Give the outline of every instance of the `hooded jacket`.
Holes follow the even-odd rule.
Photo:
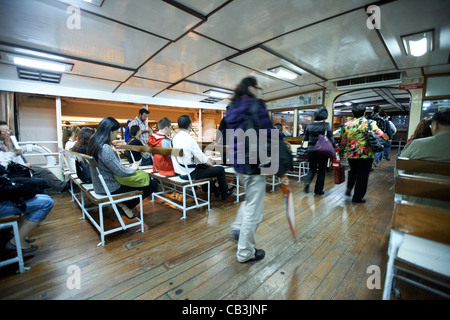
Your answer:
[[[170,156],[165,155],[153,154],[153,167],[156,171],[162,175],[167,176],[172,176],[176,175],[173,166],[172,161]],[[150,137],[147,142],[150,147],[172,147],[172,142],[169,137],[163,134],[158,132],[154,132]]]

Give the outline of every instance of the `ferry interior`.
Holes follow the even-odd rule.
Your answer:
[[[48,167],[58,175],[62,164],[59,151],[63,148],[62,133],[67,126],[96,126],[106,115],[116,118],[124,129],[128,120],[134,119],[142,107],[150,111],[148,122],[153,128],[163,116],[170,117],[176,133],[178,116],[188,113],[194,121],[195,140],[206,143],[213,142],[220,122],[239,82],[247,76],[254,76],[263,90],[263,98],[274,123],[280,122],[288,131],[294,154],[301,141],[303,130],[312,120],[313,110],[324,105],[328,110],[328,121],[336,131],[352,116],[351,105],[355,103],[366,105],[368,114],[376,104],[390,116],[398,131],[392,143],[394,157],[404,147],[420,120],[450,106],[450,1],[442,0],[188,0],[0,0],[0,120],[7,121],[23,152],[33,164]],[[123,131],[117,140],[123,140]]]

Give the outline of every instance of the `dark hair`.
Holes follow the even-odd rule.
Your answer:
[[[111,132],[115,131],[120,129],[120,125],[118,121],[111,117],[105,117],[99,124],[95,133],[91,138],[88,145],[87,154],[93,156],[98,162],[98,154],[104,144],[111,144]]]
[[[140,129],[139,125],[134,125],[130,127],[130,133],[132,137],[135,137],[138,132]]]
[[[314,112],[314,120],[317,121],[326,120],[328,116],[328,112],[326,108],[324,107],[319,107],[321,108],[316,108]]]
[[[76,152],[82,147],[87,147],[88,144],[92,135],[96,132],[95,131],[93,128],[89,127],[84,127],[79,131],[78,136],[78,138],[76,143],[71,150]]]
[[[437,111],[432,117],[431,121],[433,122],[437,122],[438,124],[446,126],[450,126],[450,109],[446,109],[442,111]]]
[[[366,110],[366,107],[364,105],[360,104],[354,104],[352,107],[352,112],[354,117],[359,118],[363,116]]]
[[[412,136],[411,137],[412,140],[420,138],[428,137],[432,136],[432,132],[430,126],[432,121],[430,120],[432,119],[422,119],[418,124]]]
[[[170,127],[171,125],[171,120],[166,117],[165,117],[161,119],[160,119],[157,124],[158,129],[161,130],[165,128],[166,127]]]
[[[183,115],[178,118],[178,125],[180,129],[188,129],[189,126],[192,122],[189,116],[187,115]]]
[[[375,105],[371,107],[373,107],[373,113],[378,113],[381,107],[379,105]]]
[[[283,131],[282,124],[281,123],[277,123],[273,126],[281,132]]]
[[[5,121],[0,121],[0,126],[7,125],[7,122]]]
[[[240,83],[236,88],[234,92],[234,95],[232,99],[232,103],[236,103],[244,96],[254,97],[254,95],[249,91],[249,87],[254,87],[257,85],[257,81],[255,77],[250,76],[250,77],[243,78]]]
[[[386,118],[387,116],[387,114],[383,109],[379,114],[382,118]]]
[[[139,111],[139,115],[141,115],[145,113],[148,114],[150,113],[149,110],[145,109],[146,108],[141,108]]]

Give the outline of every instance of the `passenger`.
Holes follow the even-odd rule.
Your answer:
[[[131,152],[127,150],[126,154],[127,158],[130,163],[141,161],[141,165],[144,166],[152,165],[153,163],[150,153],[146,152],[131,151]],[[142,131],[138,125],[132,125],[130,129],[131,138],[130,139],[127,143],[129,145],[140,146],[144,146],[144,145],[140,139]],[[130,157],[132,153],[133,157]]]
[[[95,132],[94,128],[88,127],[83,127],[80,131],[78,135],[78,139],[75,145],[73,146],[72,151],[83,154],[87,154],[87,149],[90,139]],[[77,175],[84,183],[92,183],[91,175],[88,163],[83,163],[77,160],[76,159],[75,163]]]
[[[368,121],[365,117],[365,105],[353,104],[352,109],[354,119],[344,124],[341,130],[341,140],[339,146],[340,154],[347,158],[350,166],[350,170],[348,176],[346,195],[350,196],[353,188],[355,188],[352,200],[353,203],[363,203],[367,201],[363,198],[366,194],[369,175],[375,154],[369,146],[367,137]],[[371,121],[372,131],[377,135],[381,137],[385,133],[377,127],[375,121]]]
[[[438,111],[432,116],[431,123],[431,128],[432,136],[423,138],[415,139],[407,144],[401,153],[401,157],[442,162],[450,162],[450,109],[446,109],[445,111]]]
[[[20,149],[16,149],[12,143],[10,137],[11,131],[9,127],[5,121],[0,121],[0,162],[4,167],[8,169],[9,163],[14,162],[32,169],[33,174],[33,178],[40,178],[45,180],[49,187],[58,192],[63,192],[68,190],[68,180],[64,181],[59,179],[48,169],[37,166],[33,166],[31,163],[25,162],[25,158],[24,158]]]
[[[255,248],[255,234],[263,216],[266,185],[266,176],[261,174],[261,168],[256,164],[249,164],[249,156],[247,151],[245,155],[245,164],[237,163],[238,156],[238,150],[245,149],[240,147],[241,142],[236,138],[233,145],[228,144],[229,148],[232,148],[233,165],[236,172],[240,175],[241,179],[244,183],[246,193],[245,198],[238,210],[237,216],[231,227],[231,239],[238,241],[237,254],[237,260],[242,263],[259,260],[265,258],[265,250]],[[243,79],[236,89],[230,106],[227,111],[225,116],[227,128],[235,130],[244,128],[250,114],[250,108],[257,105],[257,112],[258,124],[260,129],[267,129],[268,133],[274,128],[263,100],[262,99],[262,90],[254,77],[248,77]]]
[[[48,213],[52,210],[54,203],[50,196],[43,194],[37,194],[36,184],[31,179],[21,178],[20,181],[7,178],[7,171],[4,167],[0,165],[0,218],[17,215],[24,215],[19,224],[19,235],[21,248],[23,254],[32,253],[39,248],[34,245],[29,245],[36,240],[28,237],[28,234],[37,227],[39,223],[46,219]],[[13,235],[8,232],[7,237],[8,241],[4,248],[9,251],[15,251],[17,244]]]
[[[68,126],[64,128],[63,135],[63,143],[64,149],[69,150],[71,150],[75,144],[77,139],[78,133],[79,135],[80,130],[78,127],[74,126]]]
[[[207,178],[217,178],[219,185],[219,189],[214,191],[215,183],[211,183],[212,189],[218,197],[219,193],[224,201],[226,199],[234,192],[234,187],[229,188],[226,180],[225,169],[221,166],[214,166],[211,160],[204,154],[195,140],[190,134],[190,130],[192,129],[192,122],[189,116],[185,115],[181,115],[178,120],[179,131],[173,139],[173,147],[183,149],[183,161],[188,167],[187,169],[183,163],[178,160],[176,156],[172,156],[172,161],[175,172],[179,174],[182,179],[188,179],[187,175],[190,174],[193,180],[197,180]]]
[[[422,119],[418,124],[413,134],[409,140],[408,139],[408,143],[416,139],[428,137],[432,136],[431,125],[431,119]]]
[[[385,119],[379,114],[380,112],[381,107],[379,105],[375,105],[374,107],[373,105],[373,112],[371,115],[367,116],[367,119],[376,121],[377,126],[381,131],[386,132],[385,125]],[[375,166],[378,166],[382,157],[383,151],[375,153],[375,155],[373,163]]]
[[[159,132],[153,132],[147,142],[150,147],[157,147],[172,148],[173,146],[172,141],[169,137],[171,130],[171,120],[164,116],[157,124]],[[171,157],[167,155],[153,154],[153,167],[156,171],[162,175],[167,176],[172,176],[176,175],[173,166]]]
[[[317,171],[318,174],[314,190],[316,195],[324,195],[324,190],[325,175],[328,162],[328,158],[317,153],[313,150],[320,135],[326,135],[330,140],[335,148],[335,143],[330,124],[325,121],[328,116],[328,110],[324,107],[315,109],[314,114],[314,122],[311,123],[306,127],[303,141],[308,141],[308,153],[309,171],[305,181],[304,192],[309,193],[309,187]]]
[[[388,117],[385,111],[384,110],[380,112],[380,115],[384,120],[385,121],[384,126],[385,130],[383,130],[386,135],[387,133],[388,139],[388,143],[386,147],[384,149],[382,153],[384,159],[388,161],[390,161],[389,155],[391,148],[392,141],[393,135],[390,124],[388,120]]]
[[[132,187],[121,185],[113,176],[125,177],[132,175],[140,166],[140,162],[135,162],[129,168],[123,167],[117,154],[111,145],[112,142],[117,135],[120,125],[118,121],[111,117],[105,117],[99,124],[97,130],[91,138],[88,145],[87,154],[94,157],[98,164],[98,168],[103,177],[108,188],[112,194],[118,194],[138,190],[143,190],[143,198],[147,198],[157,187],[155,180],[151,179],[149,185],[144,187]],[[139,199],[134,199],[117,204],[121,214],[126,216],[131,219],[135,218],[135,213],[131,210],[139,203]],[[91,173],[94,191],[99,194],[106,194],[97,174],[91,169]]]
[[[150,111],[142,107],[139,111],[139,115],[128,124],[131,132],[131,127],[135,125],[139,126],[139,127],[141,131],[140,135],[138,139],[142,142],[142,145],[147,145],[147,143],[151,130],[148,126],[147,122]],[[151,154],[147,153],[142,153],[141,155],[143,159],[143,164],[141,165],[150,165],[154,162],[152,162]]]

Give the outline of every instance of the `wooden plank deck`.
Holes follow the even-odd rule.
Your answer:
[[[256,234],[257,247],[266,250],[265,260],[242,265],[236,261],[236,243],[229,239],[229,227],[235,217],[239,204],[234,204],[234,196],[225,201],[213,199],[209,213],[204,210],[190,210],[186,220],[180,220],[181,212],[166,205],[144,201],[146,233],[137,233],[132,229],[107,236],[105,247],[96,247],[100,237],[89,221],[80,219],[81,211],[67,194],[54,196],[55,207],[46,219],[30,236],[35,237],[40,250],[25,258],[25,264],[32,268],[23,274],[16,274],[16,265],[0,268],[0,299],[235,299],[299,299],[340,300],[381,299],[387,255],[387,247],[393,207],[393,161],[384,161],[371,173],[365,204],[351,204],[351,198],[344,196],[346,184],[334,185],[333,172],[327,173],[324,196],[303,193],[303,184],[291,180],[296,208],[297,241],[292,240],[285,216],[280,185],[273,193],[266,192],[264,218]],[[370,275],[366,269],[372,265],[379,266],[381,271],[381,288],[371,290],[365,285]],[[73,265],[81,268],[80,289],[67,289],[68,267]],[[105,219],[108,225],[118,224],[111,210]]]

